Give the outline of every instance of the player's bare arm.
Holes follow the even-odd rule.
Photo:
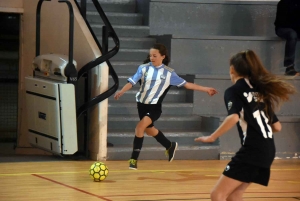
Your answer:
[[[128,82],[128,83],[124,85],[124,86],[120,91],[116,92],[115,97],[114,95],[114,99],[118,100],[125,92],[132,88],[133,85],[132,84]]]
[[[272,124],[271,126],[272,130],[273,133],[281,131],[281,129],[282,127],[280,122],[278,120],[277,122]]]
[[[217,90],[211,87],[206,87],[198,85],[193,83],[188,82],[183,86],[187,89],[200,91],[205,92],[209,94],[211,96],[215,95],[217,92],[218,94]]]
[[[198,142],[211,143],[215,141],[218,138],[224,134],[234,126],[235,126],[238,121],[239,121],[239,117],[238,114],[232,114],[228,116],[227,116],[223,122],[216,131],[209,136],[205,136],[196,138],[195,141]]]

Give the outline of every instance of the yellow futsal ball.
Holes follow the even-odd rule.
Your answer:
[[[104,180],[108,175],[108,168],[104,163],[100,162],[96,162],[92,164],[89,171],[90,177],[95,181],[99,182]]]

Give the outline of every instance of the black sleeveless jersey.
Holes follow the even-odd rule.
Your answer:
[[[242,146],[236,154],[231,160],[236,160],[261,167],[269,168],[274,160],[275,154],[275,146],[273,136],[272,129],[270,125],[279,121],[273,111],[269,111],[268,115],[264,109],[265,105],[263,102],[257,102],[257,93],[254,88],[251,84],[248,79],[241,78],[234,85],[230,87],[226,90],[224,95],[224,99],[228,113],[228,115],[235,114],[239,114],[239,121],[237,125],[238,130],[241,141]]]

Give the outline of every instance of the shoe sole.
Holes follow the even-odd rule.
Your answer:
[[[176,144],[174,151],[173,156],[169,161],[170,162],[172,162],[175,156],[175,153],[177,149],[178,145],[177,141]]]
[[[296,74],[288,74],[284,73],[285,76],[300,76],[300,73],[298,72],[294,73]]]
[[[135,168],[129,167],[129,169],[133,170],[137,170],[137,168]]]

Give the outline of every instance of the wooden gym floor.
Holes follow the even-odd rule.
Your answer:
[[[171,163],[162,160],[150,161],[142,160],[138,162],[138,170],[128,170],[128,161],[102,161],[109,167],[109,174],[105,181],[99,182],[93,182],[88,173],[89,167],[95,161],[68,161],[49,157],[45,159],[31,160],[28,158],[0,157],[0,201],[94,201],[98,200],[113,201],[176,201],[180,200],[185,201],[204,200],[208,201],[210,191],[222,172],[228,161],[206,160],[208,161],[187,161],[175,160]],[[252,184],[248,189],[244,195],[244,201],[295,201],[300,200],[300,160],[294,159],[288,160],[275,160],[272,167],[271,175],[271,179],[268,187]]]

